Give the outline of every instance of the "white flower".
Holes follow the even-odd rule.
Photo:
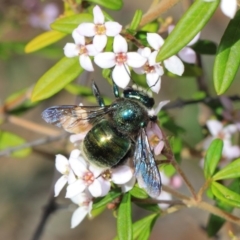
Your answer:
[[[70,166],[69,162],[67,158],[60,154],[58,154],[57,156],[56,154],[56,159],[55,166],[58,171],[63,174],[57,181],[55,185],[54,192],[55,190],[55,197],[59,195],[59,194],[62,189],[66,184],[68,182],[69,184],[75,181],[76,181],[76,179],[72,170]],[[77,158],[80,153],[80,151],[78,150],[73,150],[70,155],[70,159],[72,159]]]
[[[72,157],[69,161],[70,165],[73,170],[74,174],[77,176],[77,180],[74,182],[68,185],[67,189],[66,198],[71,198],[81,193],[87,189],[91,194],[93,197],[97,197],[104,196],[109,192],[110,188],[110,182],[105,180],[100,174],[104,171],[104,169],[96,167],[92,165],[91,165],[84,160],[83,157],[79,156],[78,158],[72,159]]]
[[[191,48],[188,46],[191,46],[195,44],[198,40],[200,36],[200,31],[187,45],[187,46],[182,49],[178,52],[179,57],[184,61],[188,63],[192,63],[192,64],[196,63],[196,55],[195,51]],[[170,25],[168,28],[168,33],[169,33],[173,30],[175,26],[174,25]]]
[[[230,160],[236,158],[240,156],[240,148],[237,146],[232,145],[231,138],[233,134],[237,132],[237,128],[234,124],[226,125],[228,126],[223,126],[223,124],[217,120],[208,120],[206,124],[212,136],[209,137],[204,140],[203,144],[203,148],[206,149],[209,147],[213,139],[218,138],[222,139],[224,144],[223,149],[222,155],[227,159]]]
[[[93,203],[91,195],[87,192],[83,192],[70,199],[76,204],[80,206],[74,211],[74,212],[71,219],[71,228],[74,228],[82,222],[82,221],[86,216],[88,213],[90,217],[91,215],[92,205]]]
[[[146,59],[136,52],[127,52],[128,48],[126,40],[121,35],[117,35],[114,39],[113,46],[113,51],[115,52],[109,52],[99,53],[99,54],[95,56],[94,60],[96,64],[102,68],[110,68],[114,67],[113,71],[112,72],[112,77],[114,81],[119,87],[124,88],[127,86],[130,80],[130,71],[128,66],[136,68],[138,68],[144,65],[146,61]]]
[[[149,141],[150,145],[154,150],[154,154],[157,155],[161,154],[165,144],[164,143],[162,132],[160,128],[157,123],[158,122],[149,122],[148,127],[147,125],[146,131]],[[150,115],[148,116],[157,116],[160,111],[161,111],[162,107],[169,103],[169,100],[164,100],[166,101],[161,101],[155,109],[151,109],[148,114]]]
[[[233,18],[237,10],[237,0],[221,0],[221,2],[220,7],[223,13],[230,18]],[[203,0],[206,2],[212,2],[216,0],[214,0]]]
[[[138,51],[141,55],[147,59],[147,62],[142,67],[138,68],[133,68],[134,71],[138,74],[142,74],[146,73],[146,78],[148,86],[152,89],[151,90],[157,93],[159,92],[161,85],[161,76],[162,76],[164,72],[162,66],[161,66],[155,62],[155,57],[151,52],[150,48],[146,47],[142,49],[138,49]]]
[[[117,35],[121,32],[122,28],[122,27],[119,23],[111,21],[105,22],[104,20],[104,16],[99,6],[95,6],[93,9],[94,23],[83,23],[78,26],[78,32],[82,35],[88,37],[94,37],[93,40],[93,44],[98,51],[101,52],[104,48],[106,46],[107,40],[107,36],[113,37]]]
[[[166,69],[171,72],[175,74],[180,76],[183,74],[184,70],[184,66],[182,62],[177,56],[174,55],[169,58],[163,61],[163,63]],[[154,62],[149,62],[149,64],[150,66],[155,64],[155,60],[158,53],[160,49],[164,42],[163,38],[159,35],[155,33],[147,33],[147,40],[149,44],[155,51],[150,54],[154,55],[149,58],[150,59],[154,59]]]
[[[98,53],[93,45],[94,44],[85,45],[85,38],[76,31],[78,30],[75,29],[72,34],[73,40],[74,38],[75,43],[67,43],[64,48],[64,52],[65,56],[70,58],[74,57],[79,56],[79,58],[80,64],[82,68],[88,71],[94,71],[94,69],[91,60],[89,56],[94,56]]]

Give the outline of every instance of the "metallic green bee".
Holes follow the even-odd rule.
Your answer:
[[[140,186],[144,188],[150,196],[155,197],[159,196],[161,189],[161,181],[160,174],[155,162],[154,156],[150,147],[146,132],[146,127],[149,122],[158,120],[156,116],[151,114],[151,110],[154,104],[154,99],[142,91],[134,89],[130,87],[123,90],[123,97],[120,97],[118,88],[114,83],[113,89],[116,100],[110,105],[106,106],[95,83],[92,86],[93,93],[97,100],[99,106],[86,106],[64,105],[51,107],[45,110],[42,114],[43,119],[47,122],[63,128],[67,131],[75,134],[88,131],[82,143],[82,153],[89,162],[103,168],[113,168],[123,163],[129,158],[133,159],[135,170],[135,174]]]

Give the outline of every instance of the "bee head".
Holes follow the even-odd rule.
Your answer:
[[[123,90],[123,94],[124,98],[128,98],[133,99],[140,101],[143,105],[149,109],[151,109],[154,105],[154,100],[150,94],[142,89],[143,88],[136,88],[134,85],[133,87],[129,87]]]

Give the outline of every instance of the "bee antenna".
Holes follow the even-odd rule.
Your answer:
[[[136,82],[132,79],[129,71],[131,70],[128,71],[128,70],[125,64],[123,64],[124,67],[128,75],[133,83],[136,84]]]
[[[149,86],[150,87],[146,90],[148,91],[149,90],[157,84],[160,79],[160,75],[159,77],[155,83],[153,85]]]

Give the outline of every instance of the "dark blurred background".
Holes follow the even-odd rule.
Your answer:
[[[30,155],[24,158],[14,158],[9,156],[1,157],[0,178],[0,239],[15,240],[22,240],[31,239],[41,217],[43,209],[49,199],[51,186],[54,181],[54,166],[55,154],[62,153],[67,154],[66,145],[68,145],[68,138],[63,140],[35,147]],[[60,14],[63,8],[63,1],[48,1],[26,0],[22,1],[12,0],[0,0],[0,104],[13,93],[34,85],[41,75],[57,62],[63,55],[62,49],[66,42],[72,42],[71,35],[56,44],[61,49],[54,54],[40,53],[24,54],[24,45],[34,37],[46,30],[48,23],[44,21],[44,13],[47,4],[53,4],[48,12]],[[50,216],[41,239],[46,240],[54,240],[77,239],[91,240],[95,239],[102,240],[114,239],[116,233],[116,220],[111,210],[107,210],[95,219],[91,220],[85,219],[82,224],[74,229],[70,229],[70,221],[75,205],[71,204],[67,207],[70,202],[62,195],[58,198],[58,202],[67,206]],[[190,239],[201,240],[208,239],[206,233],[202,228],[207,222],[208,214],[196,209],[185,209],[161,218],[156,222],[150,239],[177,239],[181,240]],[[202,140],[202,132],[198,121],[200,105],[192,105],[184,108],[171,110],[170,114],[178,124],[186,130],[183,137],[187,144],[193,147]],[[179,79],[164,77],[159,95],[154,96],[159,100],[169,99],[173,101],[179,98],[191,99],[197,88],[195,78],[183,78]],[[76,98],[64,90],[50,99],[42,102],[36,107],[17,117],[46,126],[41,117],[41,112],[46,108],[53,105],[68,104],[76,104]],[[229,20],[219,9],[210,22],[202,32],[201,39],[208,39],[218,43]],[[136,9],[140,9],[144,12],[148,9],[149,5],[148,1],[125,1],[122,10],[118,12],[108,11],[119,22],[124,26],[130,22]],[[203,175],[197,159],[184,157],[182,164],[183,169],[189,177],[197,190],[203,182]],[[28,142],[47,136],[5,121],[1,126],[1,130],[9,131],[23,137]],[[89,85],[92,78],[96,81],[102,93],[112,98],[111,87],[102,78],[98,71],[95,75],[83,75],[80,80]],[[203,67],[210,94],[215,95],[212,82],[212,71],[214,56],[203,56]],[[163,16],[171,15],[176,23],[185,10],[187,0],[183,1]],[[147,214],[139,208],[134,207],[133,217],[134,221]],[[239,89],[238,76],[227,93],[227,95],[236,94],[236,89]],[[235,227],[228,224],[221,232],[219,239],[230,239],[227,235],[228,230]],[[180,190],[187,193],[184,185]]]

